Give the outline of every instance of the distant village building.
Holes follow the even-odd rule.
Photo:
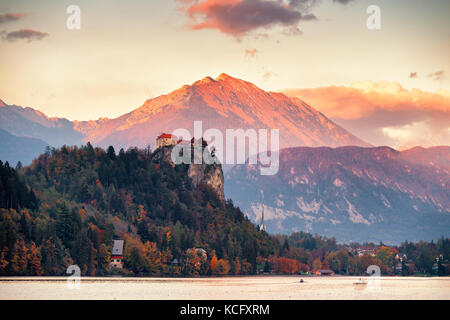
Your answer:
[[[162,134],[158,136],[156,140],[157,148],[163,147],[166,146],[176,145],[178,142],[177,137],[171,134],[162,133]]]
[[[194,249],[197,255],[202,258],[206,260],[207,258],[207,254],[206,250],[205,250],[202,248],[196,248]]]
[[[123,254],[124,244],[124,240],[114,240],[113,244],[113,248],[112,250],[110,266],[112,267],[119,268],[123,268]]]
[[[395,255],[395,259],[400,261],[401,263],[404,259],[406,262],[407,258],[406,254],[402,253],[398,253]]]
[[[331,276],[335,275],[334,271],[332,270],[327,269],[323,269],[321,270],[317,270],[315,273],[315,275],[326,276]]]
[[[375,256],[375,249],[371,247],[359,247],[355,250],[357,250],[358,256],[363,256],[365,254],[372,255],[370,256]]]

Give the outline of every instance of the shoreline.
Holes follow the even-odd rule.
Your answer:
[[[82,282],[107,282],[109,281],[114,282],[119,281],[128,282],[151,281],[195,281],[218,280],[247,279],[257,279],[284,278],[307,279],[335,279],[358,278],[369,279],[373,277],[369,276],[361,276],[339,275],[330,276],[296,275],[244,275],[218,276],[180,277],[165,277],[159,276],[155,277],[147,276],[139,277],[117,276],[105,276],[101,277],[97,276],[82,276],[78,278],[69,275],[67,276],[14,276],[0,277],[0,282],[43,282],[64,282],[70,280],[78,280]],[[376,279],[390,280],[411,279],[444,280],[450,280],[450,276],[381,276]]]

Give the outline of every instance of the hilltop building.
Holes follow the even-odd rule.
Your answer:
[[[173,134],[162,133],[162,134],[158,136],[156,140],[157,148],[163,147],[166,146],[176,145],[179,141],[178,141],[176,136],[172,135]]]
[[[123,267],[123,254],[124,244],[124,240],[114,240],[113,244],[113,248],[112,250],[110,266],[113,267],[122,269]]]

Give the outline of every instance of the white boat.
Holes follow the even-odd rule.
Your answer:
[[[359,278],[356,282],[352,283],[355,285],[367,285],[367,281],[362,279],[363,278]]]

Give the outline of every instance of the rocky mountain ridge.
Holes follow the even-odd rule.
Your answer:
[[[405,240],[434,239],[443,235],[448,237],[450,228],[450,174],[446,163],[450,157],[450,147],[440,147],[410,150],[400,152],[387,147],[369,148],[350,147],[332,148],[315,148],[301,147],[280,150],[280,170],[276,176],[260,176],[257,165],[237,166],[226,174],[226,196],[232,198],[254,222],[259,222],[263,204],[265,208],[265,218],[268,231],[274,233],[289,233],[295,231],[306,231],[335,236],[342,241],[369,241],[399,242]],[[261,201],[261,191],[265,199]]]

